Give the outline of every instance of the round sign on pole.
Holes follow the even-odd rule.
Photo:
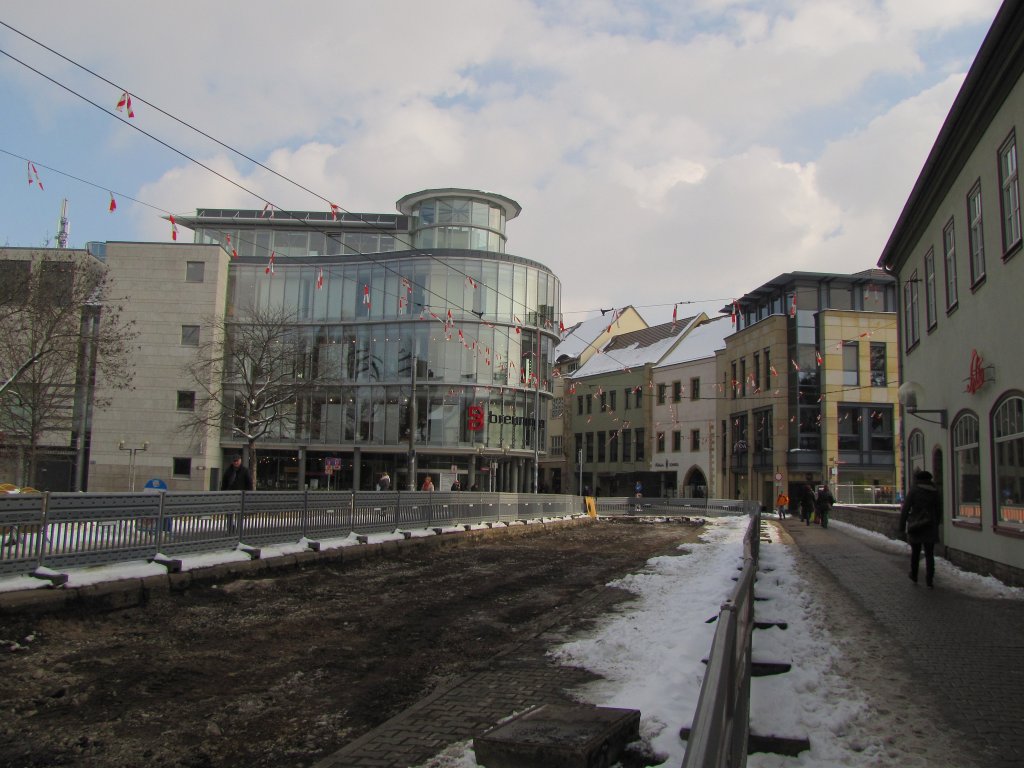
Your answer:
[[[144,490],[149,491],[165,491],[169,489],[166,482],[158,478],[154,478],[147,481],[144,486]]]
[[[775,481],[780,481],[783,479],[783,475],[780,473],[776,473],[774,477]]]

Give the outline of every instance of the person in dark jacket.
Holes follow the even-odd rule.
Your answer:
[[[934,548],[939,539],[939,526],[941,521],[939,492],[933,481],[932,474],[924,469],[915,473],[913,486],[903,502],[899,522],[899,531],[911,547],[911,564],[909,576],[914,583],[918,582],[919,559],[922,549],[924,550],[926,569],[926,584],[931,589],[934,585]]]
[[[815,498],[813,489],[809,484],[805,484],[802,489],[799,496],[799,506],[801,519],[805,524],[809,526],[814,507]]]
[[[247,467],[242,464],[242,456],[236,454],[222,477],[221,490],[242,490],[249,491],[253,490],[253,485],[251,476]]]
[[[243,465],[241,455],[235,455],[223,476],[221,483],[221,491],[249,491],[253,490],[252,478],[248,468]],[[232,534],[235,529],[235,514],[229,513],[225,515],[227,533]]]
[[[834,502],[834,498],[828,486],[824,484],[818,491],[814,501],[814,506],[818,523],[824,528],[828,527],[829,514]]]

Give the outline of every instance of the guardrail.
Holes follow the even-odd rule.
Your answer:
[[[54,493],[0,495],[0,575],[31,572],[40,567],[56,568],[108,564],[232,548],[242,545],[262,546],[412,528],[437,527],[565,516],[584,513],[583,499],[576,496],[462,492],[419,492],[227,491],[223,492],[89,493]]]
[[[670,498],[646,497],[595,497],[597,513],[605,516],[628,515],[689,515],[712,514],[749,514],[760,508],[757,502],[740,500],[674,497]]]
[[[759,554],[760,530],[760,507],[751,513],[751,520],[745,535],[743,567],[736,587],[731,596],[721,607],[704,677],[681,768],[737,768],[746,764],[748,735],[752,649],[752,632],[754,625],[754,586]]]

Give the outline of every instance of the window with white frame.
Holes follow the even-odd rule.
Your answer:
[[[951,218],[944,228],[943,233],[944,262],[945,270],[946,304],[947,312],[954,308],[958,303],[957,272],[955,245],[955,236],[954,223]]]
[[[924,258],[926,299],[926,326],[929,330],[935,327],[937,322],[936,289],[936,279],[934,253],[933,249],[929,249]]]
[[[181,325],[181,345],[184,346],[198,347],[200,342],[200,326],[196,325]]]
[[[954,489],[953,518],[962,521],[981,524],[981,480],[979,434],[979,422],[976,416],[970,413],[965,413],[959,417],[952,427],[952,454]]]
[[[984,247],[982,221],[982,204],[980,180],[967,195],[970,274],[972,286],[980,282],[985,276]]]
[[[909,437],[907,447],[907,452],[909,468],[909,477],[913,477],[916,472],[925,469],[925,445],[923,433],[919,430],[914,430]]]
[[[905,349],[909,350],[919,342],[918,297],[918,289],[919,279],[918,274],[916,270],[904,285],[904,335]]]
[[[859,342],[855,341],[844,341],[842,344],[843,368],[843,385],[850,386],[855,386],[859,385]]]
[[[999,151],[999,179],[1001,191],[1001,203],[1003,247],[1004,255],[1008,254],[1012,249],[1019,245],[1021,238],[1020,201],[1018,182],[1017,157],[1015,138],[1016,133],[1012,132]]]
[[[1024,396],[1010,395],[995,408],[992,421],[993,447],[993,461],[995,473],[995,491],[997,495],[997,520],[1000,525],[1024,526]]]

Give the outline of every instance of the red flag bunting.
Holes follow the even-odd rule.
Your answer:
[[[135,116],[132,106],[132,102],[130,94],[124,91],[116,105],[116,109],[118,112],[127,110],[127,118],[134,118]]]
[[[797,297],[795,293],[794,293],[791,298],[789,310],[790,317],[795,318],[797,311]]]
[[[275,274],[275,264],[276,252],[272,251],[272,252],[269,258],[268,264],[265,269],[265,273],[271,275]]]
[[[27,165],[28,181],[29,185],[36,183],[41,191],[45,190],[40,178],[35,165],[31,161],[27,161]]]
[[[169,218],[172,230],[171,232],[172,240],[175,241],[177,240],[177,234],[178,236],[177,229],[175,219],[173,214],[169,214]]]
[[[368,284],[365,284],[363,290],[363,296],[362,303],[368,307],[368,311],[371,304],[370,293],[370,289]]]
[[[316,289],[322,289],[324,281],[323,269],[319,267],[316,283]]]
[[[115,198],[111,192],[110,195],[110,200],[108,208],[108,212],[113,212],[116,210],[117,206]]]
[[[821,354],[820,351],[816,350],[815,353],[815,357],[817,365],[820,366],[822,365],[823,359]]]
[[[339,206],[333,203],[330,203],[331,214],[334,221],[337,221],[339,213]]]

